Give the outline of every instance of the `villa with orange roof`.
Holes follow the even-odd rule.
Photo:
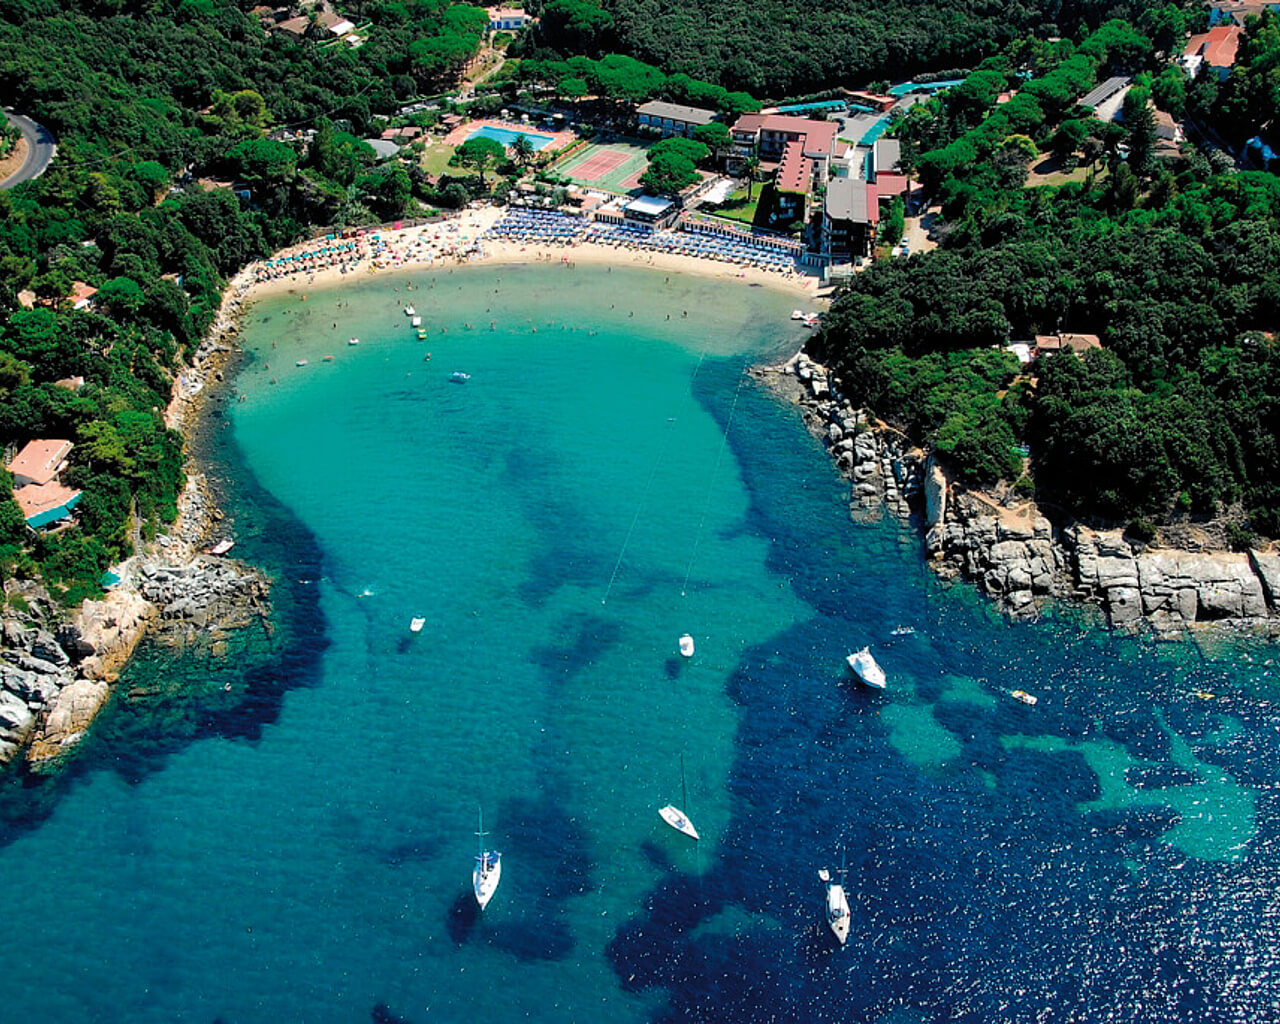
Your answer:
[[[1235,63],[1241,36],[1243,30],[1237,25],[1218,25],[1205,33],[1193,35],[1186,45],[1181,63],[1190,77],[1196,77],[1202,66],[1209,68],[1221,81],[1226,79]]]
[[[80,491],[64,485],[59,478],[73,447],[72,441],[57,439],[37,439],[28,443],[6,467],[14,479],[14,498],[19,505],[29,528],[36,529],[69,517],[83,495]]]

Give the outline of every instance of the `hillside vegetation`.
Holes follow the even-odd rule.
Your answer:
[[[1151,44],[1124,24],[1111,22],[1079,47],[1060,47],[1014,102],[973,114],[954,107],[984,93],[982,79],[994,76],[1000,89],[1018,83],[1009,63],[992,59],[951,97],[915,111],[897,127],[929,190],[944,204],[943,248],[925,257],[879,262],[855,280],[837,302],[815,349],[836,367],[846,390],[937,448],[962,480],[981,485],[1003,479],[1070,514],[1134,522],[1140,530],[1179,511],[1205,515],[1238,509],[1233,537],[1244,545],[1252,532],[1280,536],[1280,357],[1274,333],[1280,324],[1280,178],[1260,171],[1234,173],[1229,164],[1187,151],[1173,159],[1157,159],[1143,73],[1139,75],[1125,130],[1084,118],[1070,134],[1105,172],[1062,187],[1023,188],[1031,153],[1060,147],[1063,128],[1081,115],[1073,100],[1114,69],[1159,69]],[[1010,340],[1059,331],[1099,334],[1105,350],[1042,359],[1028,376],[1001,346]],[[1030,450],[1030,474],[1023,478],[1020,445]],[[1272,32],[1270,16],[1253,30]]]

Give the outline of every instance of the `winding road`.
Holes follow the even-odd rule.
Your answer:
[[[28,144],[28,152],[26,160],[20,168],[0,183],[0,189],[6,189],[38,177],[45,171],[55,155],[57,148],[53,135],[45,128],[25,116],[6,110],[5,115],[9,121],[20,129]]]

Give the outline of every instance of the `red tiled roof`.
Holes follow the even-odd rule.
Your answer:
[[[880,197],[898,196],[904,194],[907,189],[907,179],[905,175],[889,173],[878,173],[875,177],[875,186]]]
[[[36,484],[44,484],[56,477],[57,473],[73,446],[72,441],[59,439],[37,439],[29,442],[6,467],[11,474],[28,478]]]
[[[1185,56],[1201,55],[1209,66],[1220,68],[1228,68],[1234,65],[1242,31],[1238,25],[1214,27],[1205,33],[1192,36],[1184,51]]]
[[[731,129],[732,132],[745,132],[754,133],[758,131],[768,115],[756,113],[748,113],[740,116]]]
[[[21,508],[24,519],[29,519],[43,512],[49,511],[65,504],[81,492],[79,490],[67,487],[56,481],[52,481],[42,484],[31,484],[14,491],[14,498]]]
[[[873,225],[878,224],[879,214],[879,191],[877,183],[868,183],[866,187],[867,195],[867,206],[868,222]]]
[[[829,156],[834,152],[839,125],[835,122],[817,121],[803,117],[775,114],[744,114],[732,125],[732,131],[755,134],[761,131],[785,133],[802,137],[804,141],[804,154],[818,158]]]
[[[775,181],[775,186],[779,191],[807,193],[812,177],[813,161],[804,156],[803,144],[797,140],[785,145]]]

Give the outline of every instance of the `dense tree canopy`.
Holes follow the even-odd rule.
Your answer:
[[[1016,479],[1023,466],[1014,446],[1027,445],[1036,495],[1076,515],[1158,519],[1177,510],[1207,514],[1239,502],[1257,532],[1280,535],[1280,347],[1280,178],[1257,171],[1217,173],[1202,156],[1185,157],[1170,169],[1136,143],[1158,76],[1137,77],[1127,128],[1128,160],[1122,162],[1110,131],[1093,120],[1067,116],[1076,97],[1115,59],[1144,65],[1129,27],[1107,26],[1077,49],[1044,56],[1048,88],[1027,84],[1043,115],[1028,140],[1068,153],[1094,140],[1109,152],[1107,178],[1028,190],[999,176],[1000,155],[1013,137],[1008,103],[974,122],[974,107],[990,101],[998,59],[973,76],[959,101],[950,96],[914,111],[896,127],[908,140],[936,145],[920,158],[931,185],[947,204],[943,248],[924,257],[881,261],[856,277],[839,298],[814,346],[850,393],[936,449],[961,479],[975,484]],[[1003,344],[1059,331],[1099,334],[1104,350],[1042,358],[1020,374]],[[1063,99],[1042,105],[1062,87]]]

